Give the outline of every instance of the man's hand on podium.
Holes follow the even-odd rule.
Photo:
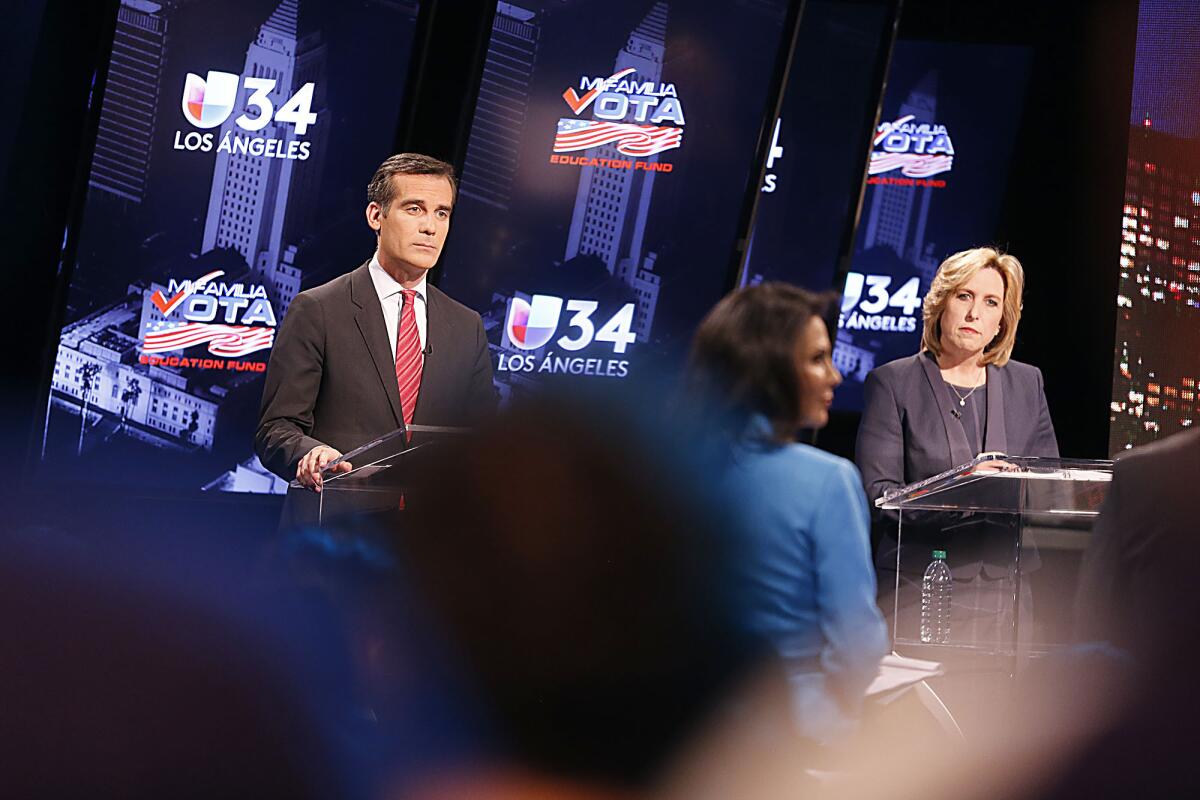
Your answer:
[[[300,461],[297,468],[296,478],[304,486],[317,492],[321,491],[322,482],[321,471],[331,462],[343,456],[337,449],[322,445],[311,449]],[[351,462],[341,462],[333,467],[333,472],[342,473],[351,471],[352,467]]]

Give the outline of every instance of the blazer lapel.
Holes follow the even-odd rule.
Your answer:
[[[939,418],[946,436],[951,466],[956,467],[973,459],[975,455],[967,441],[962,425],[953,414],[953,409],[936,362],[929,354],[921,353],[920,360],[939,411]],[[990,404],[991,395],[987,396]]]
[[[388,336],[379,299],[369,272],[369,261],[351,273],[351,299],[356,307],[355,321],[363,338],[365,346],[378,373],[382,389],[386,396],[398,427],[402,424],[402,414],[393,355],[390,351]]]
[[[984,447],[985,451],[1008,453],[1008,448],[1005,421],[1003,378],[1002,370],[994,365],[987,365],[987,385],[986,389],[987,407],[986,433]]]

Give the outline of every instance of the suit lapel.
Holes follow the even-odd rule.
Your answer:
[[[930,355],[922,353],[919,357],[931,391],[939,411],[939,418],[947,439],[947,446],[951,467],[956,467],[973,459],[975,455],[971,450],[961,423],[953,415],[953,409],[936,362]]]
[[[994,365],[987,365],[987,385],[986,389],[987,405],[986,433],[984,447],[985,451],[1008,453],[1008,445],[1006,432],[1003,383],[1003,376],[1001,370]]]
[[[369,261],[351,273],[351,301],[356,306],[355,321],[363,338],[366,349],[377,371],[384,391],[396,421],[397,427],[401,426],[402,416],[394,359],[390,351],[388,336],[379,299],[369,272]]]

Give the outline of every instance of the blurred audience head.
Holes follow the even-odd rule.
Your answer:
[[[621,396],[605,394],[587,399],[558,395],[518,404],[493,427],[440,449],[418,472],[399,545],[419,595],[473,681],[498,756],[508,763],[537,773],[600,787],[644,787],[766,651],[742,629],[730,572],[736,557],[729,521],[700,464],[689,461],[688,437]]]
[[[339,632],[316,608],[296,597],[273,596],[229,584],[247,575],[246,565],[179,538],[160,526],[137,552],[125,548],[135,537],[90,524],[82,516],[69,530],[5,531],[0,547],[0,721],[0,785],[13,797],[173,798],[212,797],[310,798],[362,796],[339,738],[350,694]],[[169,541],[169,558],[148,554]]]

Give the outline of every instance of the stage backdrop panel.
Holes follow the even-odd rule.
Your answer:
[[[1160,0],[1141,0],[1139,11],[1120,251],[1113,389],[1110,407],[1110,453],[1116,453],[1191,427],[1198,417],[1197,382],[1200,378],[1200,227],[1200,110],[1194,100],[1200,88],[1200,9],[1194,3]]]
[[[972,247],[993,244],[1028,79],[1030,55],[1027,47],[905,41],[896,44],[885,93],[882,116],[875,135],[851,267],[844,285],[834,359],[846,380],[835,395],[835,409],[861,410],[863,382],[871,368],[918,351],[922,328],[921,302],[940,263],[949,254]],[[1031,254],[1016,254],[1037,268]]]
[[[251,451],[262,379],[277,327],[297,292],[347,271],[369,257],[375,243],[363,219],[366,182],[392,146],[413,42],[418,3],[317,0],[197,0],[189,3],[122,0],[100,110],[99,125],[68,287],[65,320],[56,354],[40,452],[40,476],[68,481],[109,482],[145,491],[161,489],[278,492],[285,486],[261,467]]]
[[[484,315],[498,388],[505,399],[551,380],[589,385],[646,377],[675,368],[699,319],[734,283],[733,259],[742,207],[756,183],[755,148],[764,119],[773,113],[772,80],[784,34],[787,2],[726,3],[582,0],[568,4],[545,2],[498,3],[462,175],[462,184],[440,286]]]
[[[782,280],[816,291],[828,291],[845,271],[876,116],[894,30],[895,0],[806,0],[780,115],[773,128],[749,250],[742,276],[743,285]]]

